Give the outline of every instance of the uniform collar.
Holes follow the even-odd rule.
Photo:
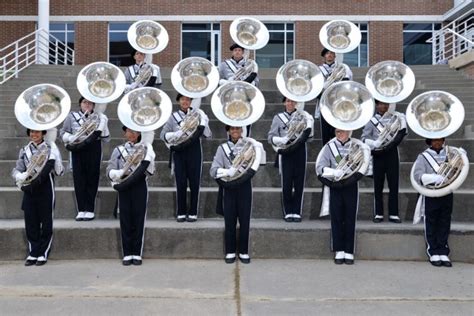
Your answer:
[[[431,150],[433,152],[437,153],[435,154],[440,154],[445,148],[443,144],[443,147],[438,151],[431,147],[428,149]]]
[[[349,139],[345,142],[344,143],[340,141],[340,140],[336,138],[336,140],[340,145],[344,146],[350,142],[351,140],[351,138],[347,138]]]

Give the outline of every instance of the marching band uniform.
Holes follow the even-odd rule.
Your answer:
[[[425,235],[427,246],[427,253],[430,259],[430,263],[435,266],[442,266],[451,267],[452,265],[448,256],[450,252],[448,241],[450,231],[452,208],[453,210],[453,192],[444,196],[436,197],[420,196],[422,210],[424,207],[424,215]],[[414,178],[420,185],[425,186],[443,181],[443,176],[437,174],[435,170],[437,170],[441,164],[447,160],[447,154],[443,143],[443,147],[439,150],[436,150],[432,147],[426,149],[423,153],[419,154],[414,165]],[[431,140],[426,141],[431,144]]]
[[[307,148],[306,141],[311,135],[313,126],[311,124],[304,140],[297,144],[293,145],[292,150],[286,153],[278,153],[278,165],[280,169],[281,181],[282,185],[283,215],[286,222],[300,222],[301,218],[303,203],[303,197],[306,171],[307,157]],[[296,113],[296,109],[290,113],[286,111],[280,113],[274,116],[270,130],[268,134],[268,142],[272,145],[277,147],[286,144],[289,140],[287,136],[288,130],[288,125],[292,115]],[[307,116],[310,117],[309,113]]]
[[[172,167],[175,177],[177,193],[177,207],[176,214],[178,223],[186,221],[193,222],[197,220],[198,210],[199,195],[203,161],[202,152],[201,135],[209,139],[212,135],[211,131],[208,125],[209,119],[202,111],[191,107],[185,112],[181,109],[172,114],[163,128],[160,134],[160,138],[168,144],[172,144],[173,139],[176,139],[182,136],[181,125],[185,117],[193,111],[200,111],[201,117],[200,125],[201,129],[195,132],[196,134],[191,142],[178,150],[171,145],[170,151],[171,159],[173,163]],[[190,208],[188,212],[187,208],[187,192],[188,180],[190,189]],[[193,100],[192,105],[193,103],[199,107],[200,102],[200,98]],[[176,98],[179,102],[180,95]]]
[[[65,120],[62,128],[60,134],[67,149],[71,151],[71,163],[72,167],[77,210],[78,213],[76,217],[76,221],[86,221],[94,219],[95,215],[95,201],[98,190],[100,175],[100,169],[102,157],[102,141],[108,142],[110,139],[110,134],[108,128],[108,119],[103,113],[99,113],[100,121],[98,128],[91,136],[75,147],[70,147],[69,143],[72,138],[86,121],[91,113],[85,114],[81,111],[71,111]],[[83,101],[82,97],[79,103]]]
[[[336,253],[335,260],[335,264],[353,264],[354,260],[355,240],[355,228],[358,209],[358,201],[359,197],[357,180],[342,186],[329,188],[329,210],[331,218],[331,244],[332,251]],[[336,169],[338,162],[350,152],[353,142],[350,138],[344,143],[343,143],[335,137],[323,147],[316,163],[316,171],[319,178],[323,177],[330,180],[343,174],[343,171]]]
[[[126,87],[131,90],[142,87],[141,85],[139,86],[133,86],[134,81],[140,72],[140,70],[143,66],[147,64],[145,62],[141,64],[134,64],[128,67],[127,68],[125,72],[126,83]],[[150,87],[154,87],[155,85],[160,86],[161,86],[162,82],[160,67],[154,64],[150,64],[153,68],[153,74],[149,80],[144,86]]]
[[[16,165],[11,174],[13,178],[16,182],[25,180],[27,176],[26,171],[33,155],[39,151],[40,146],[47,146],[50,150],[50,155],[47,162],[36,179],[30,185],[21,187],[23,194],[22,209],[25,215],[25,227],[29,248],[28,256],[25,262],[25,266],[38,265],[44,265],[47,261],[51,246],[53,233],[53,217],[55,202],[55,190],[54,175],[62,175],[63,171],[62,161],[60,153],[54,141],[47,144],[44,140],[39,144],[32,142],[20,149],[19,156]]]
[[[401,119],[401,127],[399,131],[392,141],[382,150],[373,150],[379,148],[381,144],[377,140],[385,125],[389,123],[390,117],[385,117],[377,111],[368,124],[364,128],[362,133],[361,140],[372,148],[373,166],[374,198],[374,216],[373,221],[377,223],[383,221],[384,214],[383,195],[384,182],[386,176],[389,189],[389,221],[397,223],[400,223],[398,204],[399,180],[399,155],[398,146],[407,134],[406,120],[404,115],[397,112]]]
[[[145,157],[137,169],[128,179],[121,183],[113,186],[118,192],[119,200],[121,233],[123,256],[123,264],[128,265],[133,264],[139,266],[142,262],[143,245],[148,196],[148,176],[153,174],[155,170],[155,154],[151,145],[147,145],[147,152]],[[123,175],[122,169],[126,162],[128,157],[134,154],[137,144],[129,141],[124,144],[116,147],[113,151],[107,167],[107,176],[112,181],[118,181]]]
[[[321,130],[322,144],[324,145],[330,140],[334,137],[335,129],[326,121],[322,115],[320,115],[319,103],[322,93],[318,97],[316,103],[315,118],[320,118],[321,122]],[[324,63],[318,66],[324,77],[326,81],[334,70],[337,65],[336,61],[330,64]],[[346,76],[341,80],[352,80],[353,76],[352,72],[347,64],[343,64],[345,71]],[[321,56],[324,57],[329,50],[325,48],[321,51]]]
[[[223,211],[225,223],[225,241],[226,263],[233,263],[236,257],[235,255],[237,247],[236,236],[236,230],[237,218],[239,221],[239,259],[244,263],[250,263],[249,250],[249,231],[252,203],[252,190],[251,177],[243,182],[231,187],[227,187],[219,186],[222,191],[222,200],[218,199],[222,204],[218,205],[218,209]],[[210,169],[210,175],[216,179],[226,176],[233,176],[236,171],[232,166],[232,161],[235,157],[233,151],[237,142],[228,141],[220,145],[217,150]]]

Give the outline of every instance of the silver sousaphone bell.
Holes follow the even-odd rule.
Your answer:
[[[67,92],[60,87],[52,84],[38,84],[27,89],[20,94],[15,103],[15,115],[18,120],[23,126],[32,130],[47,130],[55,127],[63,122],[70,111],[71,105],[71,101]]]
[[[324,85],[324,77],[318,67],[313,63],[306,60],[292,60],[283,65],[277,72],[276,79],[277,86],[279,90],[285,97],[298,102],[305,102],[316,98],[322,90]]]
[[[85,98],[96,103],[108,103],[120,97],[125,89],[126,83],[125,77],[122,71],[116,66],[110,63],[104,62],[95,62],[84,67],[79,73],[76,84],[81,95]]]
[[[323,94],[320,101],[321,113],[326,121],[333,127],[344,130],[354,130],[362,127],[369,122],[373,115],[375,106],[374,100],[368,89],[362,84],[352,81],[343,81],[332,84]]]
[[[465,113],[464,108],[461,102],[456,96],[444,91],[429,91],[419,95],[412,100],[407,107],[406,114],[407,123],[414,132],[419,135],[426,138],[433,139],[447,137],[459,129],[463,122]]]
[[[166,48],[168,44],[169,38],[168,33],[164,27],[159,23],[149,20],[142,20],[136,22],[132,24],[128,30],[127,35],[128,40],[132,47],[138,51],[147,54],[154,54],[160,52]]]
[[[163,91],[159,89],[151,87],[143,87],[132,91],[123,96],[118,106],[117,111],[119,120],[127,127],[135,131],[143,132],[152,131],[164,125],[172,113],[172,102],[168,95]]]
[[[323,25],[320,31],[319,36],[320,41],[323,46],[329,50],[338,53],[345,53],[349,52],[353,50],[360,44],[361,40],[361,33],[358,27],[353,23],[349,21],[343,20],[333,20]]]
[[[171,81],[174,88],[181,94],[193,98],[199,98],[204,97],[212,93],[216,88],[219,82],[219,73],[216,67],[208,60],[200,57],[190,57],[184,59],[175,65],[171,73]]]
[[[365,84],[375,99],[379,100],[386,103],[394,103],[399,102],[407,98],[413,91],[415,87],[415,76],[412,70],[406,65],[397,61],[382,61],[371,67],[367,73],[365,79]]]
[[[259,49],[263,47],[268,44],[269,38],[269,34],[268,30],[264,24],[260,21],[256,19],[248,17],[241,17],[236,19],[231,23],[229,31],[232,39],[236,43],[246,49],[255,50]]]
[[[263,95],[259,89],[249,83],[241,81],[233,81],[235,82],[230,82],[218,88],[214,93],[211,100],[211,107],[216,118],[225,124],[232,126],[246,126],[251,124],[258,120],[264,112],[265,102]]]

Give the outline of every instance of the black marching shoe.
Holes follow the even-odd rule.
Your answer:
[[[383,222],[384,219],[382,215],[375,215],[373,219],[374,224],[375,223],[378,223]]]
[[[38,258],[36,262],[36,266],[41,266],[46,264],[47,263],[47,259],[43,256],[42,256],[38,257]]]
[[[452,267],[452,264],[448,256],[444,255],[441,255],[440,258],[442,265],[442,266],[447,267]]]
[[[28,256],[24,264],[25,266],[29,266],[36,265],[37,259],[37,258],[30,256]]]
[[[294,220],[293,216],[291,215],[293,214],[286,214],[284,217],[285,222],[293,222]]]
[[[239,254],[239,259],[241,263],[245,264],[249,264],[250,262],[250,258],[248,254]]]
[[[138,266],[138,265],[142,265],[142,260],[141,256],[132,256],[132,264]]]
[[[429,260],[431,264],[432,265],[436,267],[440,267],[442,266],[442,262],[439,255],[435,255],[431,256]]]
[[[297,214],[293,214],[293,222],[301,222],[302,220],[301,215]]]
[[[122,261],[122,264],[125,266],[130,266],[132,264],[133,258],[132,256],[125,256]]]
[[[177,218],[177,222],[181,223],[186,221],[186,215],[178,215]]]
[[[343,251],[337,251],[335,255],[334,263],[338,265],[342,265],[344,262],[345,255]]]
[[[225,263],[230,264],[234,263],[236,261],[236,257],[235,253],[228,253],[227,255],[226,253],[225,259]]]
[[[186,219],[187,222],[196,222],[197,220],[197,215],[188,215]]]
[[[354,256],[353,254],[345,253],[344,262],[345,264],[349,265],[353,265],[354,263]]]
[[[393,223],[400,223],[402,222],[400,218],[399,217],[399,216],[390,215],[389,217],[389,221]]]

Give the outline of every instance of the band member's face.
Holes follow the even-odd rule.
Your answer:
[[[234,48],[232,52],[232,56],[235,60],[239,60],[243,58],[243,56],[244,50],[241,48]]]
[[[331,51],[329,51],[324,55],[324,59],[326,63],[330,64],[334,62],[335,60],[335,53]]]
[[[135,62],[138,64],[144,63],[143,62],[145,58],[145,54],[141,52],[139,52],[137,51],[134,56]]]
[[[31,141],[32,141],[37,144],[41,143],[43,140],[43,133],[42,131],[30,130],[29,136]]]
[[[127,128],[125,132],[125,137],[127,140],[128,141],[133,143],[137,143],[138,139],[139,135],[140,137],[140,132],[134,131],[130,129]]]
[[[94,103],[86,99],[83,99],[80,105],[81,109],[81,111],[85,113],[85,112],[89,112],[89,113],[93,110],[94,106]]]
[[[286,111],[291,113],[292,112],[295,110],[297,102],[289,99],[287,98],[285,101],[285,105]]]
[[[383,114],[387,112],[389,108],[389,104],[387,103],[381,102],[377,102],[376,105],[376,111],[381,114],[383,115]]]
[[[181,96],[183,97],[180,97],[179,102],[181,110],[183,110],[185,112],[190,108],[191,102],[191,98],[185,96]]]
[[[235,141],[241,138],[242,132],[242,127],[230,127],[229,132],[229,134],[232,140]]]
[[[344,143],[345,142],[349,139],[350,131],[340,130],[341,129],[336,129],[335,134],[336,134],[336,138],[340,141]]]
[[[438,150],[442,149],[444,142],[444,140],[442,139],[432,139],[431,142],[431,147],[436,150]]]

